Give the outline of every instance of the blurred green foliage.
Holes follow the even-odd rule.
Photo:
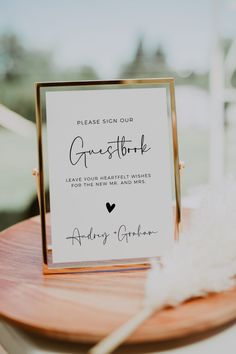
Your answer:
[[[208,79],[209,75],[208,72],[200,74],[192,71],[177,72],[168,65],[167,57],[164,50],[163,50],[162,46],[158,46],[156,50],[151,52],[145,49],[144,43],[142,37],[141,37],[138,42],[136,50],[133,58],[130,62],[123,65],[120,72],[120,78],[149,77],[172,77],[176,78],[176,85],[192,85],[197,86],[203,89],[208,89]]]
[[[52,53],[28,48],[24,46],[22,41],[15,33],[5,33],[0,36],[0,103],[2,103],[31,121],[35,121],[34,112],[34,96],[33,83],[39,81],[56,81],[79,80],[88,80],[99,79],[99,76],[93,68],[89,66],[84,66],[76,68],[64,69],[58,68],[55,64]],[[170,76],[177,77],[176,84],[189,84],[198,86],[207,89],[208,78],[208,74],[198,74],[191,72],[177,73],[168,66],[165,53],[162,47],[158,47],[154,54],[145,51],[142,37],[138,42],[136,51],[132,61],[121,66],[119,74],[119,78],[148,77],[166,77]]]
[[[0,36],[0,102],[29,120],[33,121],[35,120],[34,111],[34,94],[33,83],[39,81],[55,81],[78,80],[98,79],[98,76],[94,69],[88,66],[84,66],[79,68],[74,68],[67,70],[60,69],[55,65],[52,53],[45,51],[33,50],[25,47],[19,37],[15,34],[9,34],[7,33]]]

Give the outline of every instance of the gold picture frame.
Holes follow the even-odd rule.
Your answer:
[[[125,259],[117,261],[106,261],[80,262],[64,264],[52,264],[52,250],[50,242],[50,234],[47,229],[46,224],[46,209],[45,186],[44,163],[45,163],[43,149],[43,116],[44,114],[42,105],[43,101],[43,96],[47,90],[82,87],[91,86],[89,87],[118,88],[123,88],[128,86],[137,87],[150,87],[163,86],[168,89],[169,99],[169,114],[171,122],[173,162],[175,207],[174,209],[175,225],[174,239],[178,241],[179,233],[179,226],[181,219],[181,204],[180,181],[180,168],[178,142],[177,129],[176,112],[175,95],[174,78],[147,78],[143,79],[102,80],[88,81],[49,82],[39,82],[35,83],[35,102],[37,133],[38,155],[38,169],[35,169],[33,173],[37,178],[37,187],[40,213],[41,223],[42,243],[43,265],[43,274],[68,273],[77,272],[100,271],[122,269],[136,269],[148,267],[149,263],[149,259]]]

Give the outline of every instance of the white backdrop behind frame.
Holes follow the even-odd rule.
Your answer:
[[[174,79],[152,79],[82,82],[36,83],[36,105],[38,137],[40,198],[40,208],[42,229],[44,272],[49,273],[74,271],[120,267],[126,266],[131,267],[143,266],[150,258],[159,257],[171,246],[177,236],[178,224],[180,220],[180,197],[179,164],[174,89]],[[42,131],[42,122],[44,114],[47,128],[47,153],[49,173],[51,220],[51,237],[52,251],[48,253],[49,237],[46,230],[45,213],[46,207],[44,185],[44,165]],[[176,207],[173,215],[173,198]]]

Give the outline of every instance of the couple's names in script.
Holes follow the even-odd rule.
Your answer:
[[[88,156],[101,156],[108,157],[108,159],[112,159],[114,155],[120,159],[124,158],[128,154],[140,154],[142,155],[148,152],[152,147],[148,147],[144,140],[145,140],[144,134],[142,134],[140,140],[139,145],[135,146],[132,145],[132,141],[123,136],[122,137],[118,136],[116,140],[107,142],[108,146],[96,149],[86,149],[84,140],[82,136],[76,136],[73,140],[70,146],[69,153],[69,160],[72,165],[77,165],[81,161],[86,169],[88,166]]]
[[[102,240],[102,244],[105,245],[107,244],[107,241],[110,237],[115,236],[119,242],[123,242],[128,243],[133,238],[148,237],[158,233],[158,231],[150,230],[143,230],[141,225],[139,224],[136,229],[132,231],[127,229],[127,225],[121,224],[115,231],[111,232],[103,231],[105,232],[99,233],[95,232],[93,227],[91,225],[89,232],[87,233],[81,233],[78,227],[73,228],[72,236],[70,236],[66,237],[67,240],[71,240],[72,244],[72,246],[76,244],[80,246],[82,246],[83,245],[82,240],[87,240],[91,241],[98,240]]]

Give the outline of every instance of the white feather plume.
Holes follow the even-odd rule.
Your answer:
[[[210,293],[215,293],[227,290],[235,285],[236,265],[236,183],[228,182],[219,188],[209,191],[201,207],[193,213],[191,225],[186,233],[182,234],[179,242],[175,244],[171,250],[166,253],[162,259],[162,266],[153,261],[152,267],[148,273],[146,284],[146,292],[143,306],[137,314],[115,331],[90,350],[89,354],[106,354],[110,353],[119,345],[144,321],[155,311],[167,306],[176,306],[191,298],[207,296]]]
[[[151,269],[148,274],[146,285],[146,291],[145,306],[155,309],[160,309],[168,305],[172,306],[176,306],[188,299],[201,296],[205,296],[210,293],[216,293],[229,289],[235,285],[236,265],[236,183],[228,182],[216,189],[209,191],[200,208],[193,212],[192,221],[187,232],[182,235],[179,242],[175,244],[171,250],[163,256],[161,268],[158,264],[153,263]]]

